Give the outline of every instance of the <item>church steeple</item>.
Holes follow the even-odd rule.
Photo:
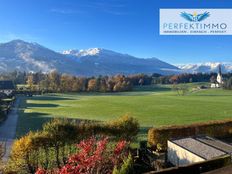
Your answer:
[[[218,74],[221,75],[222,75],[221,66],[219,63],[219,69]]]
[[[222,74],[221,64],[219,64],[218,67],[218,72],[216,81],[211,84],[211,88],[218,88],[222,87],[223,83],[224,85]]]
[[[223,80],[222,73],[221,66],[219,63],[218,70],[217,80],[218,84],[223,84]]]

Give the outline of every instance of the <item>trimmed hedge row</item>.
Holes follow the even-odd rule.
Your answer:
[[[217,137],[219,138],[224,137],[228,137],[232,135],[232,119],[227,120],[213,121],[209,122],[197,123],[189,125],[179,126],[164,126],[166,127],[153,128],[149,129],[148,134],[148,143],[150,144],[152,148],[156,149],[157,145],[162,146],[162,150],[166,150],[167,146],[167,141],[168,139],[181,138],[190,136],[207,135],[213,137]]]

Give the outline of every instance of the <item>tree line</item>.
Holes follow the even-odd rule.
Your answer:
[[[27,84],[29,88],[31,91],[37,90],[51,92],[113,92],[130,91],[132,88],[132,84],[129,78],[123,75],[108,76],[88,77],[79,77],[66,74],[61,74],[55,71],[54,71],[47,74],[39,73],[31,73],[27,75],[26,85]]]
[[[225,82],[223,85],[224,89],[232,90],[232,77],[231,77],[226,81]]]
[[[35,73],[30,73],[14,71],[15,72],[0,74],[0,80],[9,79],[13,80],[15,84],[27,84],[30,90],[35,90],[57,92],[88,92],[86,91],[95,92],[112,92],[131,91],[134,86],[153,85],[158,84],[177,84],[181,83],[204,82],[211,82],[217,75],[217,73],[196,73],[194,74],[186,73],[174,75],[166,75],[164,76],[156,73],[149,75],[145,74],[125,75],[103,76],[93,77],[83,77],[70,75],[66,74],[62,74],[55,71],[48,73],[37,72]],[[232,78],[232,73],[226,73],[222,75],[226,82],[231,76]]]

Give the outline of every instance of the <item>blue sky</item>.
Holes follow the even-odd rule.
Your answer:
[[[94,47],[104,48],[145,58],[150,57],[156,57],[162,60],[175,64],[205,62],[211,61],[232,62],[232,36],[159,36],[159,8],[232,8],[232,1],[228,0],[0,0],[0,42],[6,42],[15,39],[22,39],[26,41],[37,42],[47,47],[57,51],[76,48],[83,49]]]

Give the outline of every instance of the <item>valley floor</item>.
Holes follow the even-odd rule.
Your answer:
[[[232,118],[232,91],[227,91],[220,89],[212,89],[202,90],[183,96],[178,96],[177,93],[167,88],[153,88],[148,91],[140,91],[102,94],[98,93],[80,93],[58,94],[47,94],[42,96],[22,97],[19,107],[19,119],[17,129],[17,136],[19,137],[31,130],[35,130],[40,129],[43,123],[54,117],[60,117],[108,121],[125,114],[132,116],[138,119],[141,126],[144,131],[149,127],[167,125],[189,124],[195,122],[201,122],[205,121]]]

